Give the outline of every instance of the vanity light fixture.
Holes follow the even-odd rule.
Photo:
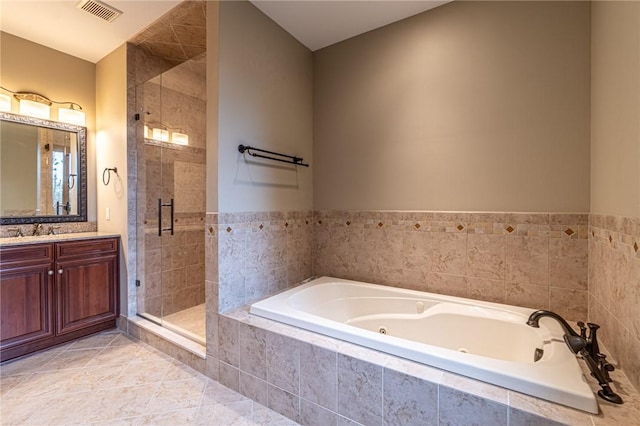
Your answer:
[[[80,105],[74,102],[66,101],[61,102],[52,100],[40,94],[32,92],[16,92],[0,86],[1,89],[12,94],[14,98],[18,100],[19,104],[19,114],[44,119],[50,119],[52,105],[57,104],[68,105],[68,107],[62,107],[58,108],[58,121],[81,126],[85,126],[85,114]],[[11,112],[11,98],[4,94],[0,94],[0,111]]]
[[[58,108],[58,117],[59,121],[67,123],[81,126],[85,126],[85,114],[80,105],[71,102],[69,104],[69,108]]]
[[[14,96],[19,102],[19,114],[44,119],[50,119],[50,109],[52,102],[47,98],[41,95],[34,93],[19,92],[14,94]]]
[[[11,112],[11,97],[9,96],[4,94],[0,94],[0,111],[5,112]]]

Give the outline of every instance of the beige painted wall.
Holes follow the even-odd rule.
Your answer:
[[[206,172],[206,212],[218,212],[218,206],[218,99],[218,73],[219,51],[219,2],[215,2],[208,2],[206,7],[207,25],[207,77],[206,81],[207,89],[206,123],[207,127],[206,132],[207,136],[206,149],[207,164],[209,165]]]
[[[97,189],[98,197],[97,215],[99,231],[116,233],[121,235],[120,279],[120,297],[121,313],[127,315],[128,292],[127,290],[128,274],[127,266],[128,242],[127,226],[128,222],[127,183],[127,90],[126,45],[123,45],[105,57],[96,64],[96,110],[97,114],[96,127],[97,131],[96,160],[96,165],[100,178]],[[117,175],[112,173],[109,185],[105,186],[102,181],[103,169],[117,167],[118,171]],[[110,219],[107,219],[106,210],[110,209]]]
[[[640,2],[614,2],[592,2],[591,65],[592,69],[591,138],[591,212],[630,217],[640,217]]]
[[[96,193],[95,130],[96,116],[95,101],[96,83],[95,78],[96,66],[92,63],[12,35],[1,31],[0,36],[0,81],[2,86],[14,91],[29,91],[39,93],[53,100],[60,101],[72,101],[81,105],[86,115],[87,138],[88,212],[88,221],[96,221]],[[54,105],[52,109],[52,118],[57,120],[57,112]]]
[[[312,98],[312,56],[310,51],[246,0],[239,2],[220,2],[219,70],[218,187],[219,212],[242,211],[308,210],[312,208],[312,171],[314,166],[312,156],[313,129]],[[244,158],[237,150],[239,143],[302,157],[312,164],[311,168],[297,167],[275,162]]]
[[[454,2],[321,50],[314,54],[314,209],[382,209],[586,212],[589,208],[590,7],[588,2]]]

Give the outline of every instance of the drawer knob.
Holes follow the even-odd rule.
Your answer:
[[[49,277],[50,276],[54,275],[54,271],[53,270],[49,270],[48,273]]]
[[[63,269],[59,269],[58,272],[58,274],[63,274]]]

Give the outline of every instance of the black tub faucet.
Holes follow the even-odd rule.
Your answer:
[[[587,323],[589,330],[589,335],[587,336],[585,324],[580,321],[577,324],[580,329],[580,335],[558,314],[554,312],[545,310],[537,310],[530,315],[527,321],[527,325],[537,328],[539,327],[539,320],[544,317],[549,317],[555,319],[564,330],[564,341],[573,353],[582,357],[591,371],[591,375],[598,380],[598,382],[602,389],[598,391],[598,395],[605,400],[618,404],[623,404],[622,398],[613,391],[609,385],[610,380],[609,373],[614,371],[615,367],[606,360],[606,355],[600,353],[597,338],[597,330],[601,327],[597,324],[591,323]]]
[[[527,322],[527,325],[537,328],[539,328],[539,322],[540,318],[545,317],[550,317],[556,320],[561,326],[566,334],[572,336],[576,336],[580,337],[566,321],[558,314],[554,312],[545,310],[537,310],[531,314]]]

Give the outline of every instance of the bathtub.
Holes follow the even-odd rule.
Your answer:
[[[327,277],[322,277],[250,305],[250,313],[384,352],[592,413],[598,413],[597,402],[575,357],[564,343],[562,329],[550,318],[541,319],[539,328],[527,327],[526,322],[533,310],[519,307]]]

